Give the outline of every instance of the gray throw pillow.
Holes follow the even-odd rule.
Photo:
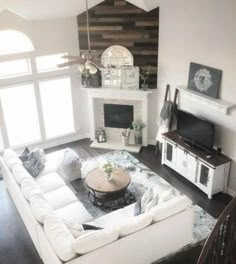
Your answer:
[[[30,153],[30,149],[29,151],[28,147],[26,147],[22,154],[19,156],[19,159],[23,162],[27,161],[28,159],[28,154]]]
[[[31,174],[31,176],[35,177],[38,176],[39,173],[43,170],[44,166],[44,164],[42,164],[40,159],[35,154],[31,152],[32,153],[28,154],[28,159],[24,162],[23,163],[24,168]]]

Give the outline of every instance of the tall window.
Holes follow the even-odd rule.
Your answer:
[[[2,89],[0,91],[0,97],[5,121],[7,130],[8,138],[11,146],[16,146],[37,141],[41,139],[38,116],[34,92],[34,88],[32,84],[28,84],[26,85],[16,86],[12,88]]]
[[[33,46],[29,38],[23,33],[11,30],[0,31],[0,101],[1,105],[0,110],[0,117],[3,116],[3,120],[0,120],[0,150],[4,148],[20,146],[38,142],[45,143],[50,139],[60,137],[72,135],[76,133],[75,129],[70,74],[69,69],[58,69],[56,65],[67,61],[61,58],[63,54],[54,54],[36,57],[33,51]]]
[[[40,82],[40,91],[43,111],[44,121],[46,133],[46,137],[48,138],[60,136],[64,134],[68,134],[75,131],[74,124],[73,109],[72,104],[71,87],[70,78],[66,77],[61,79],[49,80]]]
[[[0,40],[1,38],[0,45],[0,55],[3,55],[20,53],[32,51],[34,50],[34,48],[31,41],[30,40],[24,33],[18,31],[12,30],[2,30],[4,31],[0,31]]]

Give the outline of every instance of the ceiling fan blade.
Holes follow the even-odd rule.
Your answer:
[[[71,66],[76,64],[80,64],[81,63],[77,60],[73,60],[75,61],[70,61],[65,63],[59,64],[56,66],[60,68]]]
[[[64,59],[68,59],[73,60],[82,58],[78,55],[78,56],[67,55],[63,55],[62,58]]]
[[[100,70],[106,68],[98,61],[95,60],[91,61],[92,64]]]

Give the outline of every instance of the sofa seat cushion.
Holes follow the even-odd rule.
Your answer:
[[[152,215],[153,221],[154,222],[158,222],[169,217],[178,213],[184,210],[189,206],[193,203],[192,202],[190,199],[183,195],[181,195],[173,198],[156,206],[151,209],[149,213]]]
[[[21,185],[21,189],[23,194],[28,201],[30,201],[32,197],[38,196],[44,198],[43,192],[40,189],[33,178],[31,176],[30,178],[26,178],[22,180]]]
[[[78,201],[76,197],[70,189],[70,188],[66,186],[63,186],[61,187],[46,193],[44,193],[45,198],[48,202],[55,210],[63,207],[70,204],[75,202]]]
[[[74,238],[68,229],[62,221],[57,216],[53,215],[47,215],[44,221],[44,230],[47,237],[50,243],[56,254],[62,261],[66,262],[76,257],[76,252],[73,250],[72,245],[75,239]]]
[[[45,221],[46,216],[51,215],[55,212],[54,211],[52,207],[50,206],[46,200],[38,196],[34,196],[36,197],[32,197],[30,201],[30,208],[32,213],[37,220],[42,224],[44,224],[44,219]]]
[[[44,175],[42,175],[38,176],[35,180],[40,189],[45,193],[47,193],[48,192],[64,186],[65,186],[65,184],[63,180],[56,172],[54,172]]]
[[[72,203],[71,203],[59,209],[55,210],[55,214],[61,219],[73,224],[82,224],[93,220],[93,217],[90,215],[81,202],[77,201]]]
[[[22,181],[27,178],[32,178],[32,177],[26,170],[23,166],[22,164],[15,164],[12,168],[12,170],[13,176],[18,184],[21,185]]]
[[[118,239],[119,234],[118,230],[114,227],[108,227],[110,228],[101,229],[103,230],[92,231],[83,235],[79,237],[73,242],[72,247],[73,248],[75,252],[82,255],[99,248],[104,246]]]
[[[136,216],[133,216],[133,217],[117,225],[118,231],[119,229],[119,235],[120,237],[124,237],[131,234],[143,229],[148,226],[152,223],[152,216],[149,214],[147,213]]]

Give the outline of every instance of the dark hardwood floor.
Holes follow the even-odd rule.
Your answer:
[[[39,257],[19,215],[5,187],[4,182],[0,179],[0,264],[43,264]],[[217,218],[231,199],[230,195],[219,193],[221,194],[214,195],[212,200],[208,200],[207,196],[192,184],[169,168],[161,165],[160,159],[160,155],[155,156],[155,151],[153,146],[151,146],[142,149],[141,153],[133,155],[147,166],[154,171],[171,184],[185,194],[196,204],[200,206],[213,216]],[[47,151],[48,153],[62,148],[69,147],[75,150],[79,154],[82,159],[85,159],[109,152],[105,150],[95,149],[89,148],[90,140],[85,139],[79,141],[52,148]],[[201,250],[201,246],[198,246],[175,255],[170,259],[160,262],[163,264],[195,264],[199,255]]]

